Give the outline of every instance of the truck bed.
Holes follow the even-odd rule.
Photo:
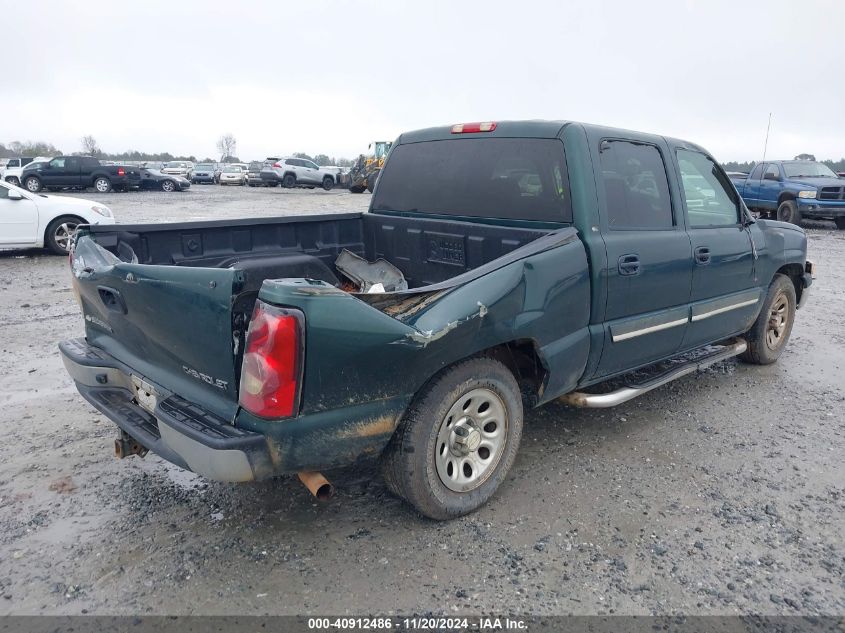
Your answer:
[[[235,269],[244,273],[243,292],[257,291],[265,279],[304,277],[322,280],[340,287],[342,277],[333,264],[344,248],[370,261],[383,258],[401,270],[411,289],[443,282],[494,260],[549,233],[552,229],[524,228],[450,220],[354,213],[163,224],[92,226],[89,231],[97,243],[125,262],[141,264]]]

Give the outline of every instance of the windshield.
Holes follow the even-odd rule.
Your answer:
[[[242,168],[240,167],[228,167],[223,170],[224,173],[240,173],[242,172]]]
[[[795,162],[786,162],[782,164],[787,178],[814,177],[837,178],[836,174],[828,167],[824,164],[810,161],[799,161]]]
[[[466,138],[412,143],[393,147],[378,181],[372,202],[373,211],[396,211],[559,222],[571,222],[571,214],[563,146],[559,140],[522,138]]]
[[[205,163],[196,165],[196,169],[199,170],[212,170],[214,169],[214,165],[210,164],[203,164]]]
[[[183,162],[167,162],[165,165],[166,168],[182,168],[186,166],[187,165]]]

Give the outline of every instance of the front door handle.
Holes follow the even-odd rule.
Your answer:
[[[627,254],[619,257],[618,262],[618,271],[620,275],[626,276],[637,275],[640,271],[640,261],[637,254]]]
[[[695,256],[696,263],[700,265],[705,265],[709,264],[711,260],[710,248],[705,246],[701,246],[696,248],[694,252]]]

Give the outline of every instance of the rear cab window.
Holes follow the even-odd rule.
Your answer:
[[[573,221],[563,144],[559,139],[493,137],[435,140],[401,144],[393,147],[378,181],[372,202],[372,211],[415,212],[443,215],[565,223]]]

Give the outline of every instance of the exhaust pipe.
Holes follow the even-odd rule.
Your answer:
[[[298,477],[315,498],[322,501],[326,501],[332,497],[334,493],[334,487],[321,473],[313,471],[304,471],[297,473]]]

